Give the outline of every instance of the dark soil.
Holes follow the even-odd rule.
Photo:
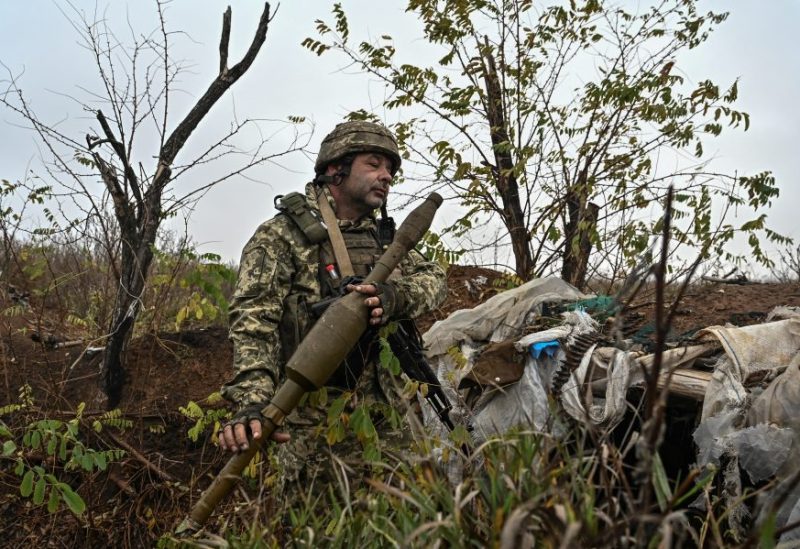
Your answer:
[[[192,400],[210,409],[221,405],[207,405],[203,401],[229,378],[233,352],[224,327],[188,330],[177,333],[148,334],[133,341],[125,360],[127,382],[120,407],[125,417],[134,421],[133,427],[122,433],[110,429],[94,434],[90,422],[105,413],[105,402],[99,389],[99,355],[82,355],[84,344],[55,350],[30,338],[35,330],[62,340],[80,338],[79,330],[66,328],[57,315],[33,317],[34,304],[25,314],[0,317],[0,407],[16,402],[21,385],[30,384],[40,416],[72,418],[79,403],[85,403],[82,432],[95,447],[120,447],[120,441],[134,450],[107,471],[84,475],[73,473],[69,481],[85,499],[90,510],[79,520],[62,508],[55,517],[19,498],[19,479],[11,471],[7,460],[0,468],[0,538],[3,546],[34,546],[46,540],[54,546],[153,546],[160,535],[171,530],[184,514],[199,491],[222,462],[222,458],[207,439],[192,444],[185,432],[195,423],[177,410]],[[777,305],[800,306],[800,284],[697,285],[692,288],[678,306],[672,333],[683,334],[711,325],[728,323],[742,325],[760,322]],[[496,294],[509,278],[489,269],[455,266],[448,273],[449,293],[445,304],[418,322],[422,332],[457,309],[470,308]],[[634,305],[643,326],[653,319],[652,295],[641,295]],[[9,414],[0,418],[11,426],[15,415]],[[6,310],[14,304],[6,299],[0,310]]]

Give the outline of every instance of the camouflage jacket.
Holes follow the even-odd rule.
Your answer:
[[[309,306],[324,297],[324,263],[331,261],[330,243],[312,244],[289,216],[280,214],[260,225],[244,248],[240,263],[239,277],[230,308],[230,337],[234,346],[234,378],[222,388],[223,397],[241,406],[266,405],[284,376],[284,366],[290,353],[313,323],[309,313]],[[445,273],[437,263],[427,261],[413,249],[399,267],[401,276],[389,277],[397,298],[397,309],[393,318],[415,318],[437,307],[446,295]],[[372,265],[377,257],[364,258],[364,251],[350,249],[350,241],[364,241],[366,234],[378,252],[376,219],[369,216],[355,222],[340,219],[339,226],[347,242],[354,268],[358,274],[358,264],[366,262]],[[306,198],[313,209],[318,208],[314,186],[309,183],[306,187]],[[325,194],[335,211],[335,203],[325,187]]]

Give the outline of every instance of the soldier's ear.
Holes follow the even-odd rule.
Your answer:
[[[325,170],[325,175],[332,176],[336,175],[340,170],[341,166],[339,164],[333,163],[327,166]]]

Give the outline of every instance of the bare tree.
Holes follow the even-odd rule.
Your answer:
[[[107,227],[102,244],[109,256],[118,286],[103,359],[103,386],[110,408],[118,405],[125,378],[122,358],[139,311],[154,253],[154,246],[163,220],[200,198],[214,185],[304,146],[298,126],[302,119],[293,119],[293,140],[286,149],[276,153],[265,152],[266,140],[262,137],[254,148],[243,150],[233,142],[245,129],[262,121],[251,119],[233,122],[227,132],[191,160],[176,162],[189,138],[219,99],[247,72],[263,46],[271,19],[269,3],[265,5],[250,45],[240,61],[229,67],[229,41],[231,30],[231,8],[224,11],[219,49],[219,72],[182,120],[171,129],[170,119],[178,76],[186,67],[171,58],[171,41],[175,33],[167,29],[164,1],[156,0],[159,27],[149,35],[132,38],[132,43],[123,45],[103,18],[87,16],[76,9],[70,20],[82,38],[84,47],[93,57],[102,91],[94,92],[84,89],[88,99],[79,103],[95,120],[99,129],[86,135],[81,143],[38,118],[12,75],[7,91],[0,96],[2,104],[19,114],[37,133],[50,160],[45,162],[45,176],[51,177],[58,208],[66,219],[74,219],[56,229],[73,230],[90,218],[101,224],[109,222],[103,215],[109,201],[117,228]],[[231,154],[244,158],[238,167],[222,176],[178,192],[175,181],[194,168],[203,167]],[[154,165],[135,161],[137,155],[156,159]],[[159,143],[156,151],[146,151],[154,143]],[[98,175],[103,186],[97,188]],[[74,210],[81,213],[75,221]]]
[[[795,246],[787,245],[777,251],[779,261],[770,268],[771,275],[779,282],[785,283],[800,282],[800,245]]]

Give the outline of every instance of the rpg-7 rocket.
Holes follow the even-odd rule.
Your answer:
[[[364,296],[353,291],[337,301],[323,313],[289,360],[285,368],[287,378],[277,391],[272,400],[262,411],[264,419],[262,441],[266,441],[297,405],[304,394],[321,388],[356,344],[368,326],[368,308],[364,303]],[[392,243],[383,254],[365,279],[363,284],[384,282],[410,250],[415,247],[430,226],[436,211],[442,202],[441,196],[432,192],[423,203],[411,212],[398,229]],[[239,480],[244,469],[254,457],[261,444],[250,444],[249,449],[232,456],[178,528],[176,534],[189,534],[199,530],[222,499],[230,493]]]

